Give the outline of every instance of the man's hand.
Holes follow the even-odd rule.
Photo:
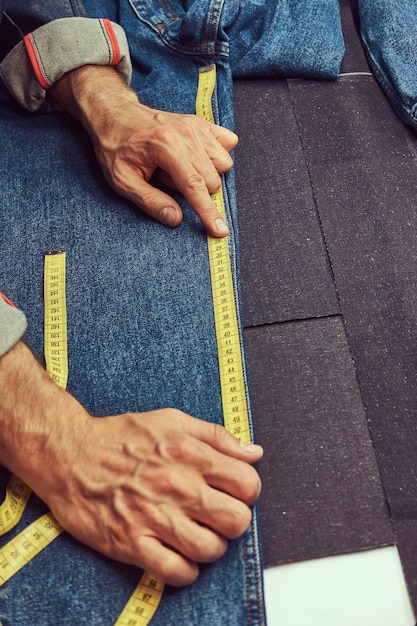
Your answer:
[[[51,448],[48,452],[49,470],[53,480],[35,487],[66,530],[83,542],[111,557],[124,562],[138,565],[158,575],[171,584],[179,586],[193,582],[198,575],[198,564],[214,561],[225,553],[228,541],[241,535],[247,528],[251,519],[250,506],[260,493],[260,483],[257,473],[248,463],[259,459],[259,450],[246,450],[221,427],[210,425],[171,408],[143,414],[128,414],[105,418],[90,418],[71,428],[72,436],[64,451]]]
[[[21,478],[45,501],[65,529],[84,543],[114,559],[145,568],[172,585],[181,586],[192,583],[199,574],[198,564],[214,561],[225,553],[228,541],[242,535],[252,520],[250,508],[259,495],[261,487],[259,476],[251,465],[262,457],[262,448],[255,445],[243,445],[222,427],[204,422],[173,409],[167,409],[100,418],[91,417],[73,397],[56,386],[24,345],[20,343],[0,359],[0,395],[3,399],[0,414],[0,461]]]
[[[93,140],[97,157],[108,181],[115,190],[135,203],[150,215],[168,226],[175,227],[182,221],[182,212],[178,203],[169,195],[148,183],[156,171],[160,172],[160,181],[182,192],[211,235],[221,237],[229,232],[209,195],[221,186],[220,174],[229,170],[233,163],[229,153],[237,145],[237,136],[226,128],[215,125],[194,115],[177,114],[152,109],[140,103],[135,93],[126,86],[114,68],[99,66],[85,66],[65,75],[51,90],[54,100],[81,121]]]

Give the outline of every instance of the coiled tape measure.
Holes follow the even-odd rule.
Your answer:
[[[228,237],[220,239],[208,236],[208,251],[210,270],[224,424],[227,430],[243,442],[249,443],[251,439],[242,354],[230,255]],[[46,367],[49,374],[60,387],[66,388],[68,373],[68,354],[65,286],[66,260],[65,251],[59,250],[45,254],[44,275],[44,298],[45,306],[44,347]],[[0,549],[0,587],[62,533],[63,529],[51,513],[47,513],[30,525]],[[148,626],[163,595],[164,582],[145,571],[136,588],[114,626]],[[17,477],[13,475],[6,490],[6,497],[0,508],[0,535],[3,535],[16,526],[20,520],[31,493],[31,489]],[[216,69],[215,64],[200,68],[196,101],[196,114],[213,123],[212,99],[216,82]],[[221,188],[211,196],[218,211],[226,221],[224,196]]]

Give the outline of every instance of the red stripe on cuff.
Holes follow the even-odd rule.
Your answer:
[[[51,85],[47,80],[42,69],[41,63],[36,50],[35,44],[30,33],[24,37],[24,43],[30,62],[36,78],[40,85],[43,89],[47,90]]]
[[[112,51],[112,60],[110,65],[116,65],[120,62],[121,58],[121,53],[119,43],[110,20],[106,19],[102,19],[102,22],[111,45]]]
[[[0,296],[6,303],[14,308],[18,308],[7,298],[7,296],[1,292],[0,291]]]

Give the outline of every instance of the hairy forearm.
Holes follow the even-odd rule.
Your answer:
[[[64,75],[50,90],[50,96],[59,107],[67,111],[80,121],[92,137],[93,141],[98,135],[104,133],[109,126],[114,126],[118,115],[124,104],[138,104],[138,97],[132,89],[128,87],[118,72],[112,67],[86,65]]]
[[[34,489],[42,492],[48,481],[48,472],[57,461],[54,451],[59,449],[59,442],[65,438],[68,427],[68,414],[83,415],[83,410],[77,401],[56,385],[23,342],[19,342],[0,359],[0,462],[22,478]]]

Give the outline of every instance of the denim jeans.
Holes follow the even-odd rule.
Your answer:
[[[383,88],[399,116],[408,124],[417,129],[417,8],[414,0],[359,0],[359,4],[361,24],[361,34],[373,72]]]
[[[26,312],[29,322],[27,340],[39,356],[43,351],[43,256],[46,250],[66,248],[69,357],[69,390],[96,416],[173,406],[205,420],[221,423],[222,415],[205,231],[183,199],[184,223],[174,231],[155,223],[107,187],[89,142],[77,125],[62,114],[30,118],[18,111],[5,93],[1,93],[0,135],[3,182],[0,204],[0,286]],[[199,68],[215,61],[218,77],[214,106],[217,122],[233,128],[232,76],[306,76],[314,78],[337,78],[344,49],[337,1],[209,0],[134,1],[88,0],[85,4],[93,17],[105,16],[120,22],[128,36],[134,65],[133,85],[144,103],[160,108],[193,113]],[[138,569],[102,557],[64,533],[0,590],[0,620],[4,626],[113,625],[142,574]],[[198,582],[182,590],[167,590],[152,622],[156,626],[182,625],[187,626],[257,626],[265,623],[262,594],[262,568],[256,509],[253,523],[244,537],[231,543],[225,557],[203,568]],[[225,201],[230,230],[230,246],[237,300],[239,306],[237,219],[233,171],[224,176]],[[16,533],[45,511],[43,504],[33,496]],[[8,472],[1,471],[1,486],[4,490]]]

